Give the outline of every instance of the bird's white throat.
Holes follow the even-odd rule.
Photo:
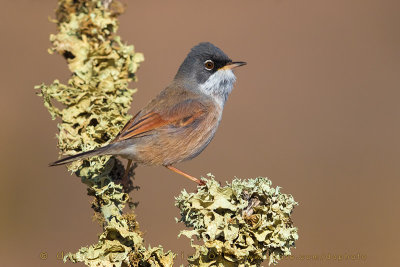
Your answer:
[[[233,89],[233,85],[236,81],[236,77],[231,69],[220,69],[211,75],[206,82],[200,85],[200,88],[202,92],[208,95],[215,97],[216,102],[222,107],[223,107],[227,98]]]

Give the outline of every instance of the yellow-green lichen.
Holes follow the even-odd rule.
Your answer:
[[[105,231],[100,236],[97,244],[82,248],[75,254],[70,253],[65,256],[65,260],[69,260],[72,262],[83,262],[88,266],[108,266],[112,267],[129,266],[142,266],[169,267],[173,265],[173,259],[175,258],[175,254],[169,251],[165,253],[161,247],[150,248],[152,247],[145,248],[143,238],[138,232],[131,229],[129,223],[135,218],[127,219],[125,215],[125,220],[112,219],[108,226],[105,227]]]
[[[53,119],[60,118],[58,125],[58,146],[62,155],[71,155],[106,145],[115,137],[123,126],[131,117],[128,112],[135,89],[128,88],[129,83],[136,79],[135,73],[144,59],[142,54],[135,52],[133,45],[127,45],[115,34],[118,28],[117,16],[124,10],[118,1],[102,0],[59,0],[55,21],[59,32],[50,36],[52,47],[48,52],[61,54],[66,60],[72,74],[66,85],[56,80],[51,84],[35,86],[40,90],[39,95],[43,97],[45,107],[48,109]],[[95,197],[92,205],[96,218],[104,227],[97,244],[81,248],[77,253],[70,253],[63,259],[75,262],[83,262],[89,266],[133,266],[138,263],[147,266],[171,266],[175,255],[170,252],[164,253],[161,247],[146,249],[133,213],[124,214],[123,209],[130,200],[125,188],[115,182],[123,176],[124,169],[120,161],[111,156],[101,156],[85,160],[81,160],[68,165],[68,169],[78,175],[88,187],[88,195]]]
[[[59,33],[51,35],[50,39],[53,45],[49,52],[57,52],[65,57],[72,75],[67,84],[65,85],[56,80],[50,85],[43,84],[37,87],[41,91],[45,104],[53,118],[60,117],[58,140],[58,146],[62,155],[70,155],[89,150],[106,144],[115,137],[123,126],[131,117],[128,112],[135,89],[129,89],[128,84],[135,79],[135,73],[139,65],[143,60],[143,54],[134,52],[134,46],[124,44],[115,33],[118,28],[118,22],[112,10],[104,8],[101,1],[88,1],[60,0],[57,11],[57,22]],[[79,170],[80,178],[93,178],[94,174],[99,174],[109,157],[104,156],[93,158],[88,164],[82,165],[82,161],[78,161],[69,165],[69,169],[75,172]],[[60,103],[64,108],[58,108],[54,102]]]
[[[176,206],[180,208],[181,218],[178,220],[184,222],[187,227],[193,227],[193,230],[187,230],[181,231],[180,235],[184,235],[189,238],[196,237],[205,243],[201,245],[194,245],[192,239],[192,245],[196,253],[187,260],[195,266],[259,266],[269,255],[269,263],[276,264],[281,257],[290,254],[290,250],[298,239],[297,228],[292,225],[291,214],[293,209],[297,204],[291,195],[281,193],[279,187],[273,188],[269,179],[260,177],[246,180],[235,179],[222,188],[212,175],[205,186],[199,188],[197,193],[187,193],[184,189],[176,199]]]

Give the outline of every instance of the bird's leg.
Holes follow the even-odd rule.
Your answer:
[[[121,181],[121,182],[124,187],[128,187],[129,183],[129,172],[131,167],[132,161],[133,160],[129,159],[127,165],[127,167],[126,167],[124,175]]]
[[[174,171],[174,172],[184,176],[185,177],[191,180],[192,181],[193,181],[200,185],[205,185],[205,182],[194,177],[174,167],[170,165],[166,166],[164,166],[170,170]]]

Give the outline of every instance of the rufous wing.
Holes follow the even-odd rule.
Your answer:
[[[207,111],[206,106],[198,100],[185,100],[169,108],[159,109],[159,111],[154,111],[143,114],[139,113],[127,123],[112,143],[128,139],[142,136],[167,125],[170,125],[176,127],[185,127],[197,120],[200,120]]]

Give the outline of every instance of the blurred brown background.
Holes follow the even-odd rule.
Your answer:
[[[301,236],[292,252],[298,257],[317,255],[334,256],[359,255],[364,259],[315,261],[303,259],[281,261],[280,266],[399,266],[399,246],[400,126],[399,122],[400,76],[400,2],[376,0],[286,1],[249,0],[245,1],[160,1],[127,1],[127,11],[120,19],[119,35],[145,55],[145,61],[138,72],[139,82],[130,86],[140,88],[134,96],[131,113],[135,112],[167,85],[191,47],[201,41],[210,41],[221,47],[232,59],[247,61],[248,65],[237,70],[238,82],[226,106],[223,119],[215,139],[199,157],[178,166],[197,177],[212,172],[221,180],[267,176],[286,193],[291,193],[300,204],[292,216]],[[96,242],[100,228],[91,218],[90,199],[79,179],[68,174],[64,167],[48,168],[47,164],[58,157],[55,137],[57,127],[33,89],[34,85],[59,79],[65,82],[70,75],[63,57],[47,55],[49,33],[55,32],[55,25],[48,22],[48,16],[54,16],[55,0],[2,1],[0,30],[1,36],[1,129],[0,252],[3,266],[57,266],[63,264],[56,257],[58,252],[76,251],[79,247]],[[179,214],[173,200],[183,188],[193,191],[196,185],[162,167],[136,169],[136,184],[142,188],[131,195],[140,203],[136,213],[147,243],[155,246],[159,244],[186,257],[192,251],[185,236],[177,240],[177,234],[184,226],[174,221]],[[48,260],[40,260],[40,252],[48,253]]]

